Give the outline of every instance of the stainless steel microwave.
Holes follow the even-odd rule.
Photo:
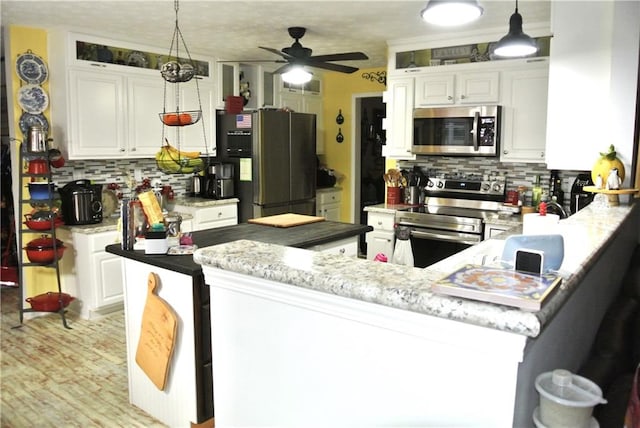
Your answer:
[[[420,155],[448,155],[471,156],[498,156],[499,150],[501,106],[493,105],[477,106],[422,108],[414,109],[413,120],[413,136],[412,153]]]

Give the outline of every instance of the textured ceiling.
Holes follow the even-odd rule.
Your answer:
[[[191,53],[211,56],[225,60],[274,60],[275,55],[257,48],[262,45],[280,50],[293,42],[286,30],[291,26],[307,27],[307,33],[301,41],[304,46],[312,48],[315,55],[354,51],[363,51],[371,60],[344,63],[362,68],[386,65],[386,42],[390,40],[434,36],[447,31],[424,23],[419,18],[419,13],[427,1],[328,1],[324,0],[260,1],[181,0],[178,5],[178,24]],[[116,1],[35,1],[25,0],[13,1],[1,0],[2,25],[16,25],[40,28],[62,28],[115,39],[168,48],[171,41],[176,17],[173,0]],[[515,2],[500,0],[479,0],[485,11],[480,20],[455,30],[472,32],[482,29],[508,28],[508,20],[514,9]],[[523,17],[525,33],[529,22],[549,22],[549,2],[540,0],[519,0],[519,11]]]

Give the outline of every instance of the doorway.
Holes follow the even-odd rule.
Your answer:
[[[382,94],[358,94],[355,98],[355,123],[355,134],[353,150],[354,167],[353,186],[354,201],[352,205],[354,209],[354,223],[367,224],[367,214],[364,210],[365,207],[383,203],[385,195],[385,187],[383,176],[385,169],[385,159],[382,155],[382,148],[386,141],[385,132],[382,128],[382,120],[386,115],[386,105],[382,102]],[[362,234],[359,239],[359,255],[366,257],[366,238]]]

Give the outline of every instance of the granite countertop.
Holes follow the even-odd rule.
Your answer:
[[[242,240],[200,249],[194,254],[194,260],[203,265],[374,303],[396,308],[488,327],[531,337],[537,337],[544,326],[564,303],[578,285],[586,270],[613,235],[619,226],[631,213],[633,207],[623,206],[608,208],[605,214],[590,205],[574,215],[561,221],[560,229],[565,239],[565,259],[559,273],[564,279],[563,283],[538,312],[528,312],[505,306],[436,294],[431,291],[431,284],[470,262],[478,263],[484,257],[492,254],[498,256],[497,249],[503,241],[490,239],[424,269],[415,268],[336,255],[308,251],[260,242]],[[516,227],[511,233],[519,233],[520,229]]]
[[[291,247],[306,248],[360,235],[373,229],[369,226],[356,224],[324,221],[287,228],[283,228],[247,223],[206,230],[192,232],[193,243],[201,248],[242,239],[249,239],[253,241],[274,244]],[[121,249],[120,243],[106,246],[106,251],[120,256],[189,275],[195,275],[203,273],[201,265],[195,262],[192,255],[146,255],[144,250],[137,250],[129,251]],[[250,259],[252,254],[246,254]],[[229,257],[225,255],[221,257]]]

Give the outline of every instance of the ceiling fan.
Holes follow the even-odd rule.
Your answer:
[[[331,63],[331,61],[366,60],[369,58],[362,52],[337,53],[333,54],[312,56],[312,49],[304,47],[299,41],[304,35],[307,30],[303,27],[290,27],[287,32],[295,41],[290,47],[286,47],[279,51],[273,48],[258,46],[260,48],[280,56],[284,58],[267,62],[287,63],[273,72],[279,74],[285,73],[297,66],[306,66],[344,73],[352,73],[358,70],[358,68],[344,65]],[[253,62],[264,62],[266,61],[250,61]]]

